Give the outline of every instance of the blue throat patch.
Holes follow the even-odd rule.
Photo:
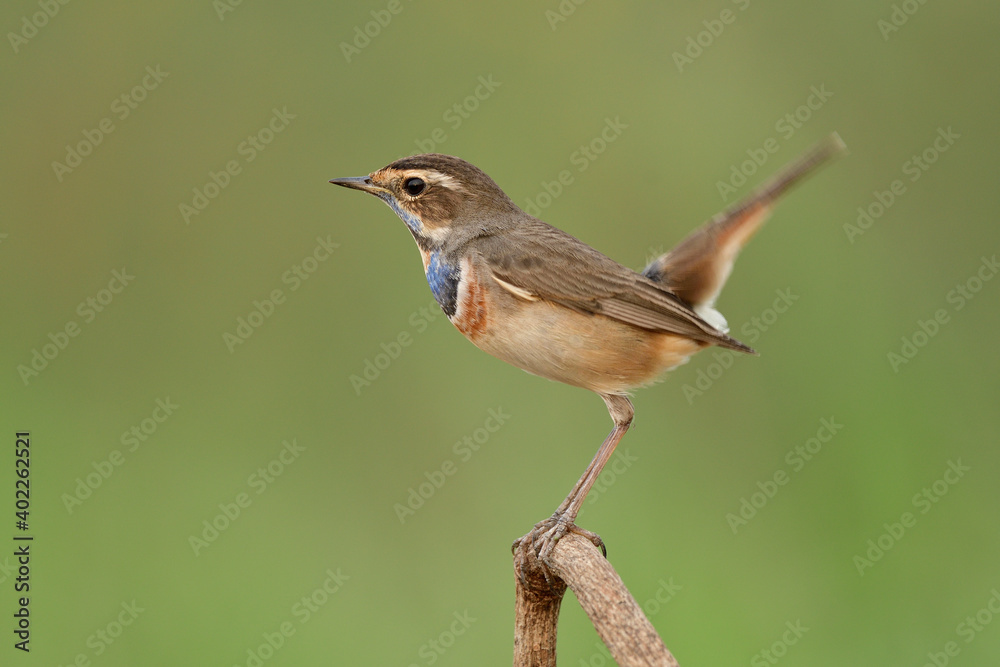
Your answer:
[[[433,295],[445,314],[450,318],[454,315],[457,309],[457,295],[461,272],[460,267],[443,262],[439,251],[431,252],[426,272],[426,276]],[[423,236],[423,226],[421,220],[416,216],[402,208],[394,197],[387,193],[381,193],[377,195],[386,202],[407,226],[420,246],[424,249],[426,241]]]
[[[418,235],[422,235],[422,222],[416,216],[402,208],[394,197],[386,193],[379,193],[378,196],[384,200],[408,227],[413,234]]]
[[[458,287],[461,275],[461,270],[459,266],[446,264],[442,261],[440,252],[436,251],[431,253],[426,272],[427,280],[433,295],[446,315],[450,318],[455,314],[457,307],[457,297]]]

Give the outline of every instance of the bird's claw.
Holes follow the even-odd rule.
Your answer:
[[[537,580],[537,575],[540,571],[549,590],[556,591],[559,586],[565,587],[561,580],[551,572],[549,561],[551,554],[559,540],[568,533],[574,533],[586,538],[602,551],[603,556],[607,556],[606,546],[598,534],[583,529],[559,516],[554,516],[536,524],[530,532],[514,541],[512,545],[512,552],[515,556],[515,565],[522,588],[538,588],[541,582]],[[535,574],[536,583],[533,587],[529,581],[529,574]],[[525,552],[523,559],[517,559],[517,552],[523,548]],[[529,569],[534,571],[529,573]]]

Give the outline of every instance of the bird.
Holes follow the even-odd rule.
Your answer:
[[[417,244],[431,293],[451,323],[478,348],[531,374],[596,392],[605,402],[614,425],[587,468],[555,512],[512,545],[528,545],[544,567],[559,540],[568,532],[582,534],[607,553],[601,537],[574,524],[588,493],[634,419],[631,391],[651,384],[704,348],[716,346],[754,355],[756,351],[728,334],[728,324],[714,305],[740,251],[769,216],[777,200],[795,184],[847,150],[838,133],[833,133],[814,145],[739,202],[711,218],[669,252],[653,259],[641,272],[630,269],[569,234],[524,212],[483,170],[457,157],[432,152],[403,157],[363,177],[335,178],[329,183],[378,196],[399,216]]]

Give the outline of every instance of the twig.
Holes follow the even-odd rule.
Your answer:
[[[559,608],[567,586],[571,589],[613,657],[620,667],[656,666],[661,667],[678,667],[678,663],[666,647],[612,566],[589,540],[571,532],[558,542],[547,563],[550,573],[557,578],[552,589],[547,583],[540,564],[525,540],[514,553],[516,591],[514,667],[554,667],[556,663],[556,636]],[[525,583],[517,575],[523,572]]]

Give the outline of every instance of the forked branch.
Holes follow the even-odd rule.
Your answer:
[[[556,640],[558,616],[562,599],[567,586],[571,589],[619,667],[655,666],[660,667],[679,667],[677,663],[612,566],[589,540],[574,533],[567,533],[557,544],[546,563],[551,574],[557,577],[551,589],[546,580],[541,566],[525,539],[514,553],[516,591],[514,667],[554,667],[556,663]],[[524,584],[518,573],[524,574]]]

